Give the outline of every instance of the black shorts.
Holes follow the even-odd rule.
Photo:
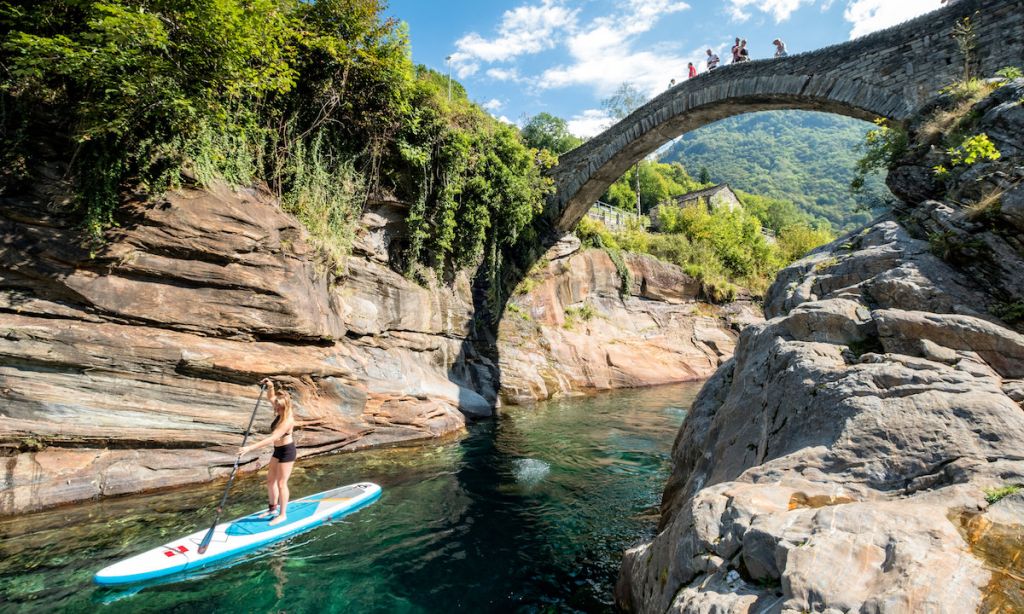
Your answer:
[[[293,462],[297,459],[297,451],[294,443],[289,443],[283,446],[275,446],[272,457],[278,459],[279,463]]]

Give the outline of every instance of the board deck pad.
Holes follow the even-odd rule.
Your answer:
[[[229,559],[292,536],[353,512],[376,501],[381,496],[381,487],[371,483],[359,483],[312,495],[289,503],[285,522],[270,526],[270,518],[259,518],[264,510],[215,526],[213,538],[206,552],[200,556],[198,547],[208,530],[204,529],[106,567],[95,574],[94,581],[101,585],[125,584],[158,578],[199,569],[207,565]]]
[[[269,525],[269,518],[260,518],[260,512],[232,522],[226,529],[225,534],[229,536],[246,535],[252,535],[277,529],[282,526],[287,526],[304,520],[315,513],[319,505],[319,502],[297,502],[288,505],[287,518],[283,523],[276,525]]]

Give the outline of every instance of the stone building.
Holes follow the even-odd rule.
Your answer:
[[[699,205],[708,207],[713,212],[724,209],[730,211],[743,207],[734,191],[725,183],[680,195],[673,198],[671,202],[656,206],[650,210],[651,228],[658,230],[658,210],[664,206],[672,206],[682,208],[686,208]]]

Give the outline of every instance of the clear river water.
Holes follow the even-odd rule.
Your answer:
[[[0,611],[127,612],[518,612],[613,611],[612,593],[623,549],[653,535],[673,438],[700,385],[696,384],[604,394],[506,410],[500,418],[473,424],[464,438],[440,444],[335,455],[299,462],[291,481],[293,498],[358,481],[375,481],[384,488],[381,500],[355,514],[273,546],[233,564],[167,583],[122,589],[95,587],[91,574],[109,564],[209,524],[223,483],[84,504],[0,521]],[[226,518],[238,516],[264,506],[263,473],[236,480]]]

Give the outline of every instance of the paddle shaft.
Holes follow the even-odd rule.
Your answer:
[[[241,456],[239,453],[236,458],[225,489],[220,502],[218,506],[216,516],[211,527],[201,542],[198,549],[199,554],[204,554],[212,539],[216,527],[220,519],[238,468]],[[266,387],[266,385],[262,383],[259,394],[243,438],[242,447],[244,447],[251,431],[254,419]]]

